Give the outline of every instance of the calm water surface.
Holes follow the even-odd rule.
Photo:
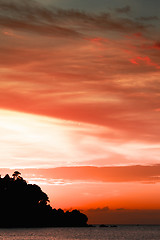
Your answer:
[[[33,239],[40,240],[67,240],[65,239],[74,240],[86,240],[90,239],[97,240],[127,240],[160,240],[160,226],[119,226],[116,228],[101,228],[97,227],[91,228],[55,228],[33,229],[0,229],[0,239],[7,240],[15,240],[19,239],[21,240],[25,239],[29,240]]]

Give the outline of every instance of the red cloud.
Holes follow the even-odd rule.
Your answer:
[[[152,61],[148,56],[144,57],[141,57],[139,56],[133,59],[130,59],[130,62],[134,64],[138,65],[142,63],[145,63],[146,65],[155,67],[156,69],[160,69],[160,65]]]
[[[130,59],[130,62],[137,65],[140,64],[135,60],[137,59]]]
[[[153,46],[153,48],[160,50],[160,42],[156,42]]]

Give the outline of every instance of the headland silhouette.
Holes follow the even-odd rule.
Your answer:
[[[49,203],[49,199],[46,193],[44,193],[38,185],[34,184],[29,184],[20,176],[21,172],[15,171],[11,177],[7,174],[4,178],[0,177],[0,228],[5,228],[36,227],[87,227],[88,225],[87,223],[88,219],[86,215],[82,213],[78,210],[67,211],[65,212],[61,209],[56,210],[51,207]]]

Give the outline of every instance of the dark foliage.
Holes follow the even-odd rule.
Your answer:
[[[11,177],[7,174],[4,178],[0,178],[0,227],[83,227],[88,226],[87,223],[88,219],[86,215],[77,210],[69,211],[65,212],[61,209],[56,210],[52,208],[49,204],[49,200],[48,196],[44,193],[38,185],[33,184],[29,184],[21,177],[19,172],[15,171]]]

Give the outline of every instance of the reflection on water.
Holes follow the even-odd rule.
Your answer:
[[[39,229],[41,228],[33,229],[0,229],[0,239],[7,240],[17,240],[17,239],[21,240],[25,239],[29,240],[33,239],[40,240],[65,240],[67,239],[72,240],[76,239],[77,240],[86,240],[90,239],[95,240],[113,240],[111,239],[118,240],[154,240],[159,240],[160,238],[160,226],[119,226],[116,228],[102,228],[98,227],[88,228],[47,228]]]

